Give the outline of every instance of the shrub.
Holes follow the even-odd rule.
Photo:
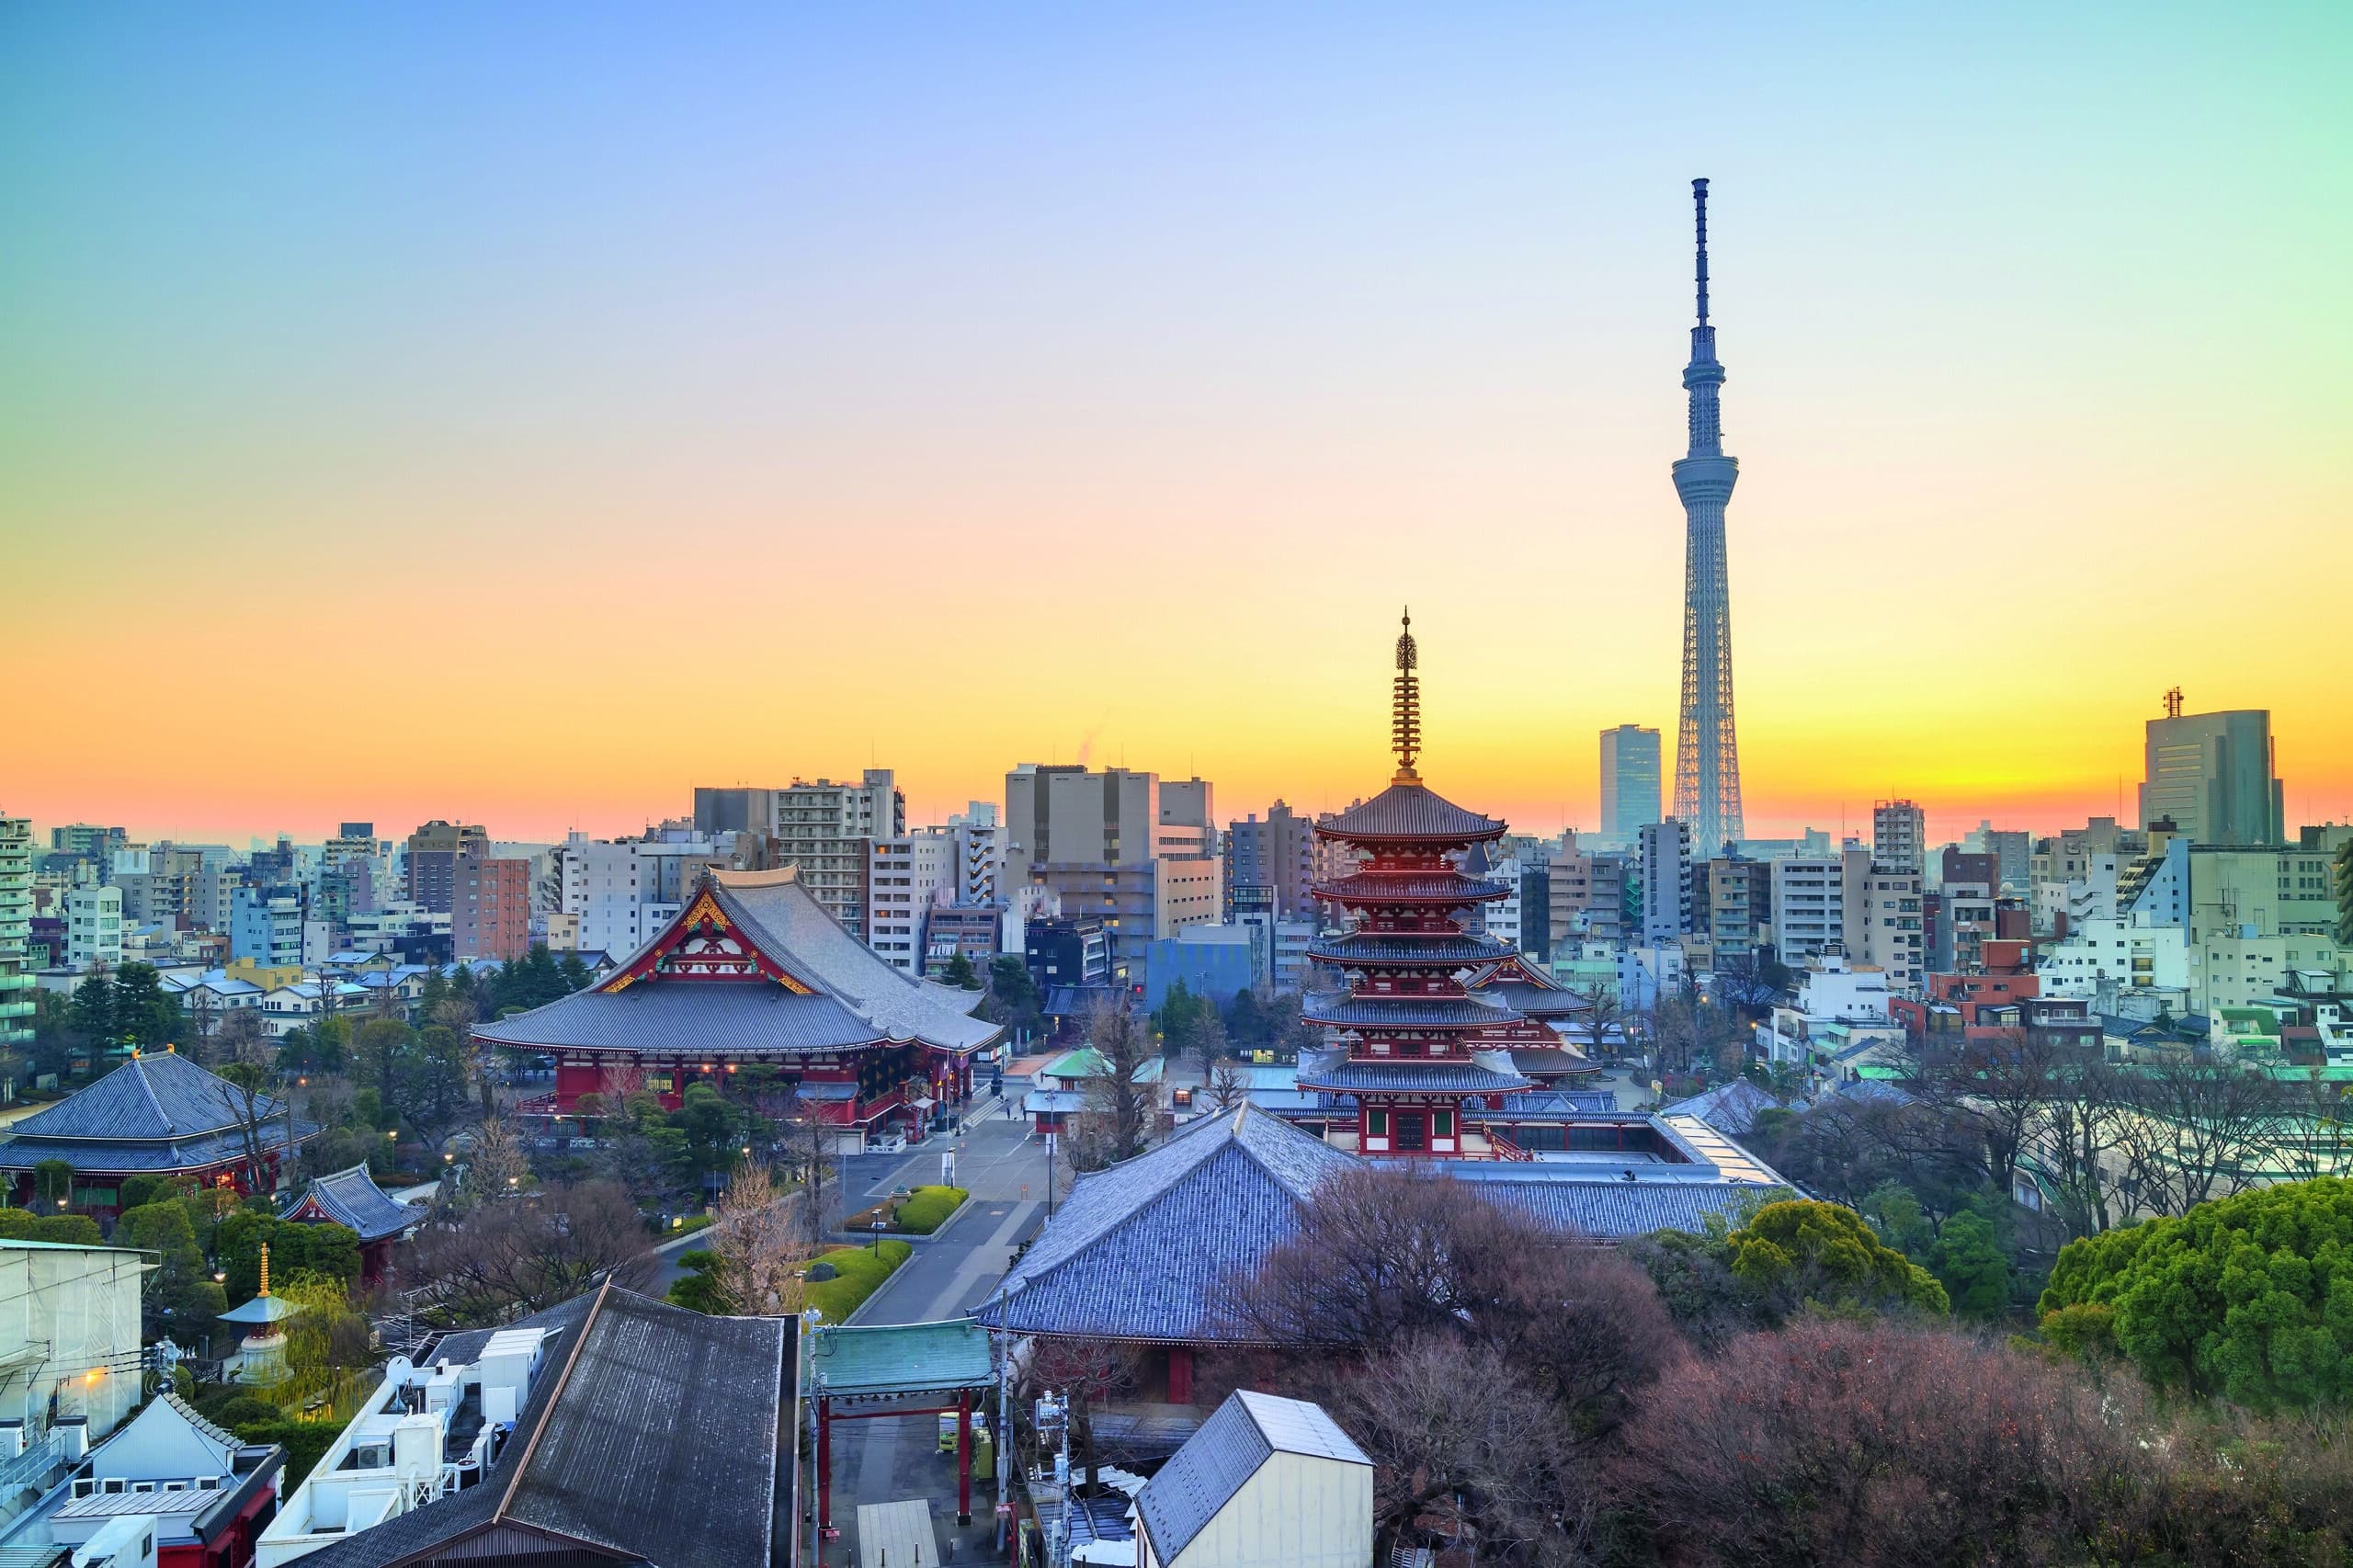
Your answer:
[[[910,1243],[886,1239],[877,1247],[853,1245],[835,1249],[820,1256],[838,1270],[836,1278],[811,1283],[806,1290],[806,1301],[823,1312],[825,1323],[841,1324],[865,1301],[914,1251]]]
[[[909,1233],[926,1235],[934,1233],[967,1199],[967,1190],[960,1187],[938,1186],[923,1186],[915,1188],[912,1196],[899,1206],[896,1218],[899,1228]]]
[[[246,1393],[241,1393],[220,1403],[209,1417],[220,1425],[234,1427],[257,1425],[272,1425],[283,1420],[283,1412],[267,1401]]]

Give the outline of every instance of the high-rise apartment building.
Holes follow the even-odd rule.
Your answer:
[[[460,825],[437,818],[416,828],[406,843],[407,899],[430,912],[452,913],[455,863],[461,855],[489,856],[490,845],[485,829],[479,825]]]
[[[122,891],[109,884],[86,883],[71,888],[64,898],[68,964],[78,969],[102,964],[111,967],[122,962]]]
[[[1547,865],[1549,939],[1554,952],[1575,951],[1582,942],[1618,944],[1633,934],[1629,917],[1629,903],[1639,903],[1640,873],[1629,873],[1632,858],[1625,853],[1594,848],[1580,843],[1571,833]]]
[[[1865,894],[1862,884],[1870,870],[1870,851],[1851,842],[1838,855],[1791,857],[1770,862],[1774,938],[1780,963],[1794,969],[1804,967],[1807,960],[1849,945],[1849,908],[1858,908]]]
[[[454,862],[450,926],[454,955],[458,960],[511,961],[528,955],[530,947],[531,862],[526,858],[463,856]]]
[[[1661,744],[1659,730],[1627,723],[1599,732],[1600,813],[1602,833],[1616,842],[1631,844],[1640,828],[1659,822],[1662,814]]]
[[[1218,922],[1222,911],[1221,839],[1213,822],[1211,787],[1203,779],[1163,782],[1156,774],[1115,768],[1093,771],[1082,766],[1025,764],[1007,776],[1005,859],[1007,893],[1032,884],[1059,893],[1063,915],[1100,918],[1113,940],[1115,960],[1141,976],[1150,943],[1193,924]]]
[[[1226,830],[1224,880],[1230,904],[1233,889],[1256,887],[1268,890],[1277,919],[1315,919],[1318,913],[1311,892],[1315,873],[1313,824],[1278,799],[1262,819],[1256,813],[1229,824]]]
[[[1873,811],[1873,863],[1890,867],[1909,867],[1916,872],[1925,871],[1927,845],[1924,809],[1911,800],[1886,800],[1876,801]]]
[[[33,1042],[34,992],[37,983],[27,949],[30,939],[34,879],[30,819],[0,816],[0,1051],[20,1051]],[[0,1092],[13,1098],[13,1076]]]
[[[1856,961],[1881,969],[1891,995],[1917,995],[1926,977],[1927,954],[1922,871],[1910,864],[1888,866],[1873,863],[1867,868],[1860,881],[1860,903],[1850,905],[1847,913],[1848,955]]]
[[[1645,825],[1639,830],[1638,858],[1642,890],[1642,934],[1646,942],[1671,941],[1693,928],[1693,875],[1692,837],[1690,825],[1676,817]]]
[[[2183,714],[2178,690],[2166,694],[2167,716],[2146,722],[2144,779],[2138,792],[2143,827],[2161,817],[2169,818],[2194,844],[2257,846],[2286,839],[2282,782],[2277,776],[2269,710],[2255,710]]]
[[[1751,951],[1769,939],[1771,929],[1771,869],[1768,862],[1719,857],[1695,870],[1695,904],[1704,888],[1704,907],[1695,909],[1695,916],[1715,950],[1719,961]]]
[[[905,831],[905,801],[891,768],[868,768],[858,782],[798,781],[772,792],[772,858],[777,865],[797,866],[799,879],[828,913],[862,941],[867,936],[869,860],[870,841],[900,837]]]
[[[74,824],[50,829],[50,846],[51,854],[92,861],[103,868],[108,864],[114,851],[127,847],[127,831],[124,827],[83,824]]]
[[[665,826],[638,838],[602,842],[575,831],[551,851],[555,912],[575,917],[571,937],[579,951],[606,952],[619,960],[661,931],[674,918],[705,868],[735,869],[732,836],[713,838],[681,826]]]
[[[232,958],[251,960],[262,968],[298,967],[303,962],[304,909],[298,887],[282,884],[267,887],[249,884],[239,886],[233,894],[230,932]]]
[[[935,905],[951,903],[959,882],[960,862],[957,839],[949,830],[935,827],[870,842],[867,944],[893,967],[909,975],[921,976],[926,953],[926,929],[928,914]]]

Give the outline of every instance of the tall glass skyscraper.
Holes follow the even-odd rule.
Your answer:
[[[1601,829],[1609,836],[1631,841],[1642,827],[1662,821],[1661,732],[1628,723],[1600,732]]]

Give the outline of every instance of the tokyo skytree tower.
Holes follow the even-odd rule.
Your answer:
[[[1687,515],[1687,575],[1681,699],[1674,791],[1675,815],[1690,826],[1695,858],[1714,858],[1743,836],[1743,812],[1735,726],[1725,536],[1725,511],[1737,478],[1737,460],[1722,452],[1719,392],[1726,375],[1716,358],[1714,330],[1708,320],[1707,179],[1692,181],[1697,220],[1697,324],[1692,331],[1692,354],[1682,379],[1688,394],[1689,453],[1672,466],[1674,483]]]

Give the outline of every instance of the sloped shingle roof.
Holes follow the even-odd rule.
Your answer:
[[[1257,1108],[1246,1106],[1184,1125],[1163,1144],[1131,1160],[1080,1177],[1055,1219],[1006,1278],[1001,1300],[994,1295],[975,1314],[982,1322],[1020,1332],[1195,1341],[1233,1337],[1219,1322],[1229,1271],[1253,1270],[1268,1250],[1297,1233],[1298,1207],[1327,1176],[1358,1163],[1349,1155]]]
[[[283,1213],[290,1219],[313,1198],[329,1219],[356,1232],[363,1242],[376,1242],[403,1233],[421,1223],[426,1216],[421,1209],[395,1201],[377,1187],[365,1163],[314,1179]]]

